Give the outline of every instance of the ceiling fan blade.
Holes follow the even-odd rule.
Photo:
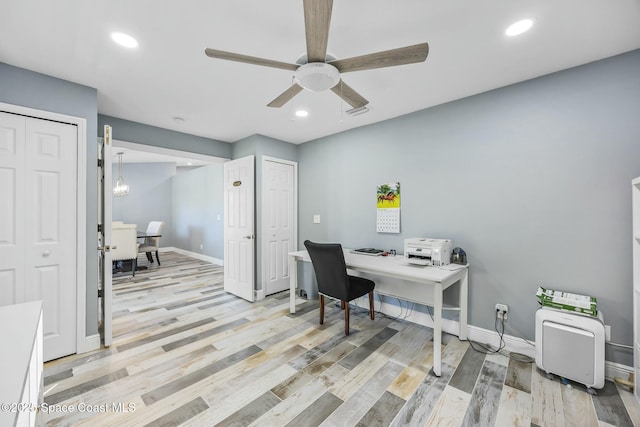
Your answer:
[[[367,105],[369,102],[341,79],[331,90],[346,102],[354,108],[358,108]]]
[[[294,71],[299,67],[299,65],[286,63],[277,61],[240,54],[218,50],[206,48],[205,53],[208,57],[214,58],[257,65]]]
[[[304,89],[302,87],[294,83],[294,84],[277,97],[266,106],[271,107],[277,108],[281,107],[285,104],[301,91]]]
[[[350,58],[332,61],[330,64],[337,68],[342,73],[363,70],[367,70],[394,66],[421,62],[425,61],[428,55],[429,49],[428,42],[414,45]]]
[[[333,0],[304,0],[304,8],[305,28],[308,62],[325,62],[332,9]]]

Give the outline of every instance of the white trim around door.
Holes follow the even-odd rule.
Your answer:
[[[77,152],[77,204],[76,265],[76,275],[77,279],[76,288],[76,353],[82,353],[93,349],[86,335],[86,244],[86,210],[87,202],[86,198],[87,156],[86,152],[87,136],[86,119],[57,113],[4,103],[0,103],[0,111],[4,112],[75,125],[78,133],[77,138],[78,145]]]
[[[288,286],[288,270],[289,266],[288,261],[288,252],[293,251],[297,251],[298,232],[298,162],[286,160],[267,156],[262,156],[261,161],[261,201],[260,205],[261,213],[261,235],[259,239],[261,247],[261,288],[258,292],[258,299],[264,298],[268,293],[267,284],[269,281],[269,245],[270,237],[269,232],[270,228],[268,222],[270,217],[265,210],[269,205],[267,199],[269,195],[267,189],[268,181],[265,175],[266,167],[267,162],[279,163],[293,167],[293,179],[292,210],[291,215],[293,234],[290,249],[281,254],[281,267],[283,271],[285,282],[285,290]]]

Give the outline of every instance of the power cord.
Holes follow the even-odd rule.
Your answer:
[[[469,344],[474,351],[488,355],[495,354],[501,354],[511,359],[525,363],[533,363],[535,360],[529,356],[516,352],[503,352],[506,346],[504,338],[505,329],[507,328],[517,333],[519,338],[534,348],[535,344],[521,336],[520,332],[506,324],[505,319],[500,319],[496,316],[494,323],[494,328],[500,339],[498,348],[495,349],[487,345],[469,340]],[[415,309],[415,303],[411,303],[411,306],[404,307],[401,299],[395,298],[400,308],[400,312],[398,316],[393,316],[382,312],[383,297],[380,294],[378,298],[379,303],[377,311],[374,307],[376,315],[395,320],[406,321]],[[369,312],[358,304],[354,304],[356,312]],[[434,322],[433,312],[430,306],[426,306],[429,315]],[[336,301],[336,307],[340,302]]]
[[[496,316],[494,324],[495,331],[498,333],[500,340],[499,346],[496,350],[487,345],[480,343],[475,343],[482,348],[480,349],[475,347],[473,341],[469,340],[470,347],[477,352],[485,354],[494,354],[499,353],[505,348],[506,344],[504,340],[504,336],[505,324],[504,319],[500,319]]]
[[[498,348],[494,349],[482,343],[474,343],[482,348],[481,349],[477,348],[471,340],[469,340],[470,347],[477,352],[489,355],[499,353],[511,359],[525,363],[533,363],[535,360],[529,356],[516,352],[507,352],[506,354],[502,352],[506,346],[506,342],[504,340],[504,335],[506,323],[505,323],[504,319],[500,319],[496,316],[494,327],[499,336],[500,340]],[[535,347],[535,344],[521,337],[518,337],[531,346]],[[509,328],[517,332],[519,332],[513,328]]]

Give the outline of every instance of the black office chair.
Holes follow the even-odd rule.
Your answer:
[[[349,335],[349,302],[364,295],[369,293],[370,318],[374,321],[373,290],[376,284],[371,280],[360,277],[348,275],[341,244],[331,243],[316,243],[306,240],[304,244],[311,258],[317,280],[320,297],[320,324],[324,323],[324,295],[341,300],[341,307],[345,310],[345,335]]]

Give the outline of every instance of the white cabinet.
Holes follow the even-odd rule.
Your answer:
[[[632,240],[633,248],[633,318],[633,323],[634,367],[634,375],[635,381],[634,394],[640,402],[640,177],[632,180],[632,230],[633,236]]]
[[[5,343],[0,359],[0,402],[4,406],[0,412],[0,426],[36,426],[37,406],[42,403],[43,365],[43,345],[42,304],[41,300],[25,303],[0,307],[0,335]]]

